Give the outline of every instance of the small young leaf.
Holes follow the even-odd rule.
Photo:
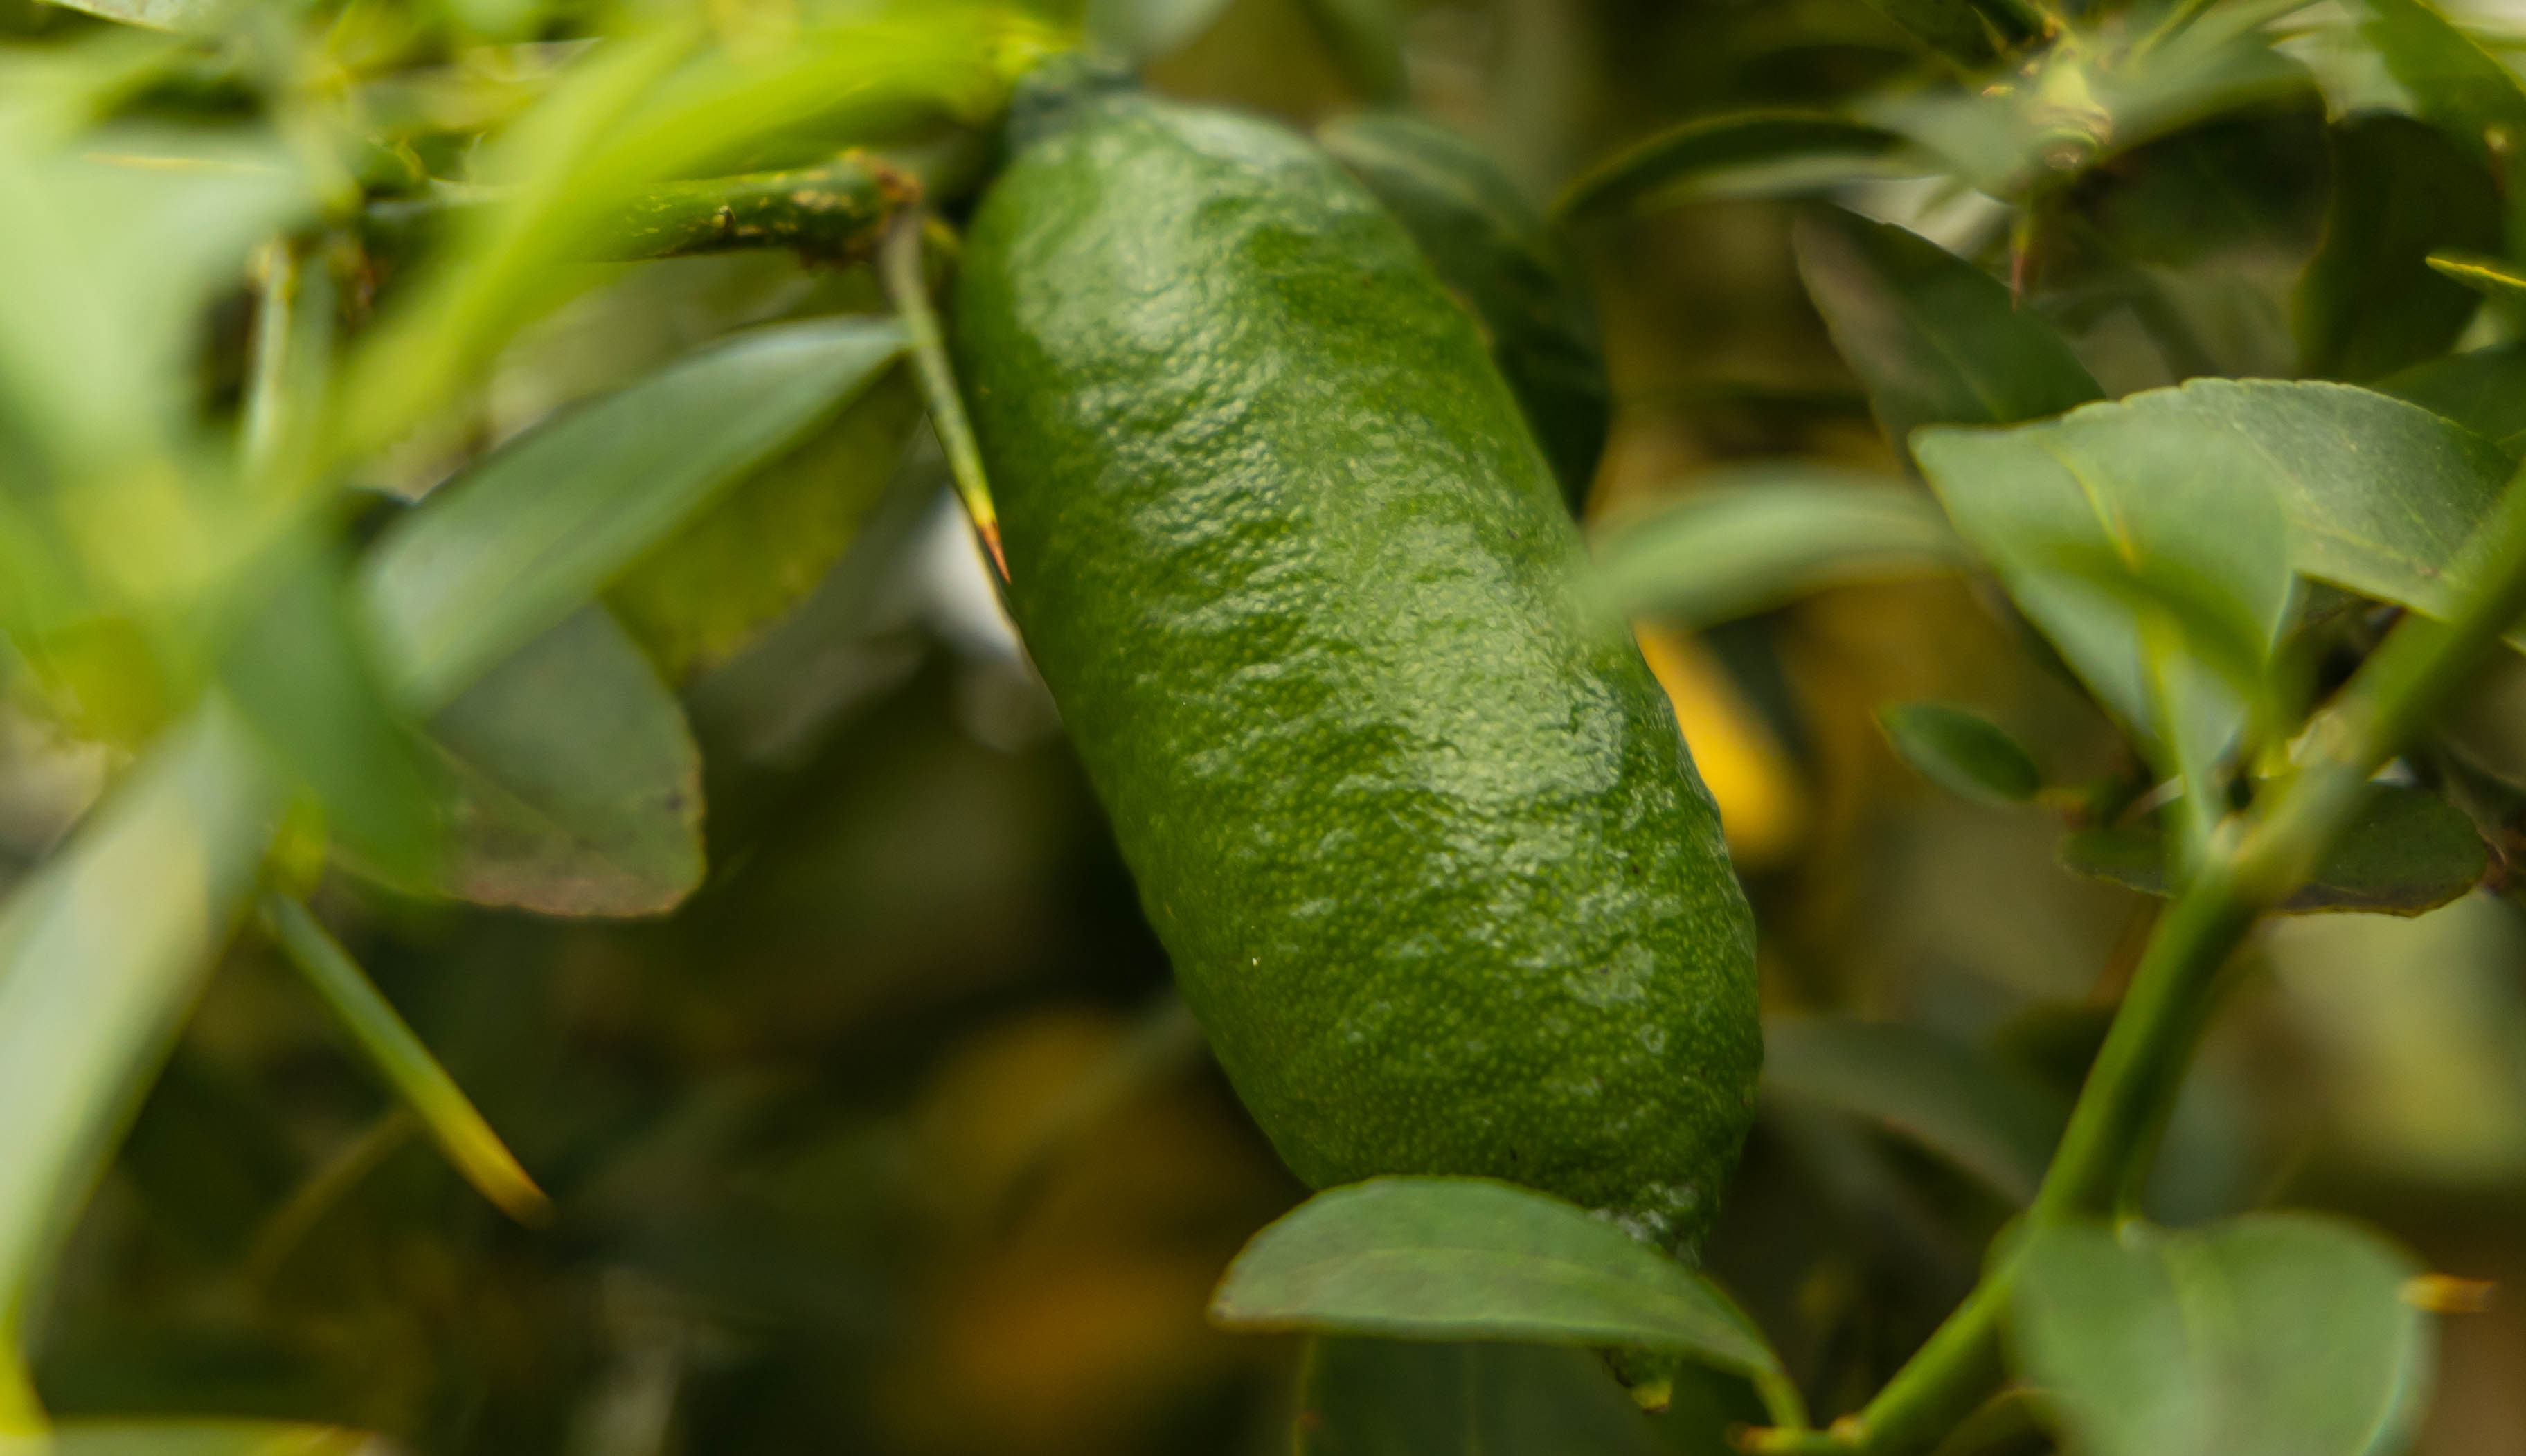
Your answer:
[[[567,617],[628,566],[702,509],[722,488],[771,458],[875,382],[902,353],[903,333],[891,320],[842,319],[758,329],[680,363],[625,390],[568,413],[486,456],[391,528],[369,555],[365,579],[374,618],[410,699],[427,709],[444,702],[475,677]]]
[[[1878,721],[1897,754],[1925,777],[1959,795],[1986,803],[2003,805],[2030,800],[2042,786],[2041,775],[2024,748],[2002,728],[1971,711],[1945,703],[1891,704],[1879,710]]]
[[[1627,616],[1650,616],[1685,627],[1702,627],[1763,611],[1833,586],[1959,571],[1971,559],[1934,500],[1901,482],[1812,465],[1746,466],[1717,474],[1670,505],[1613,527],[1600,542],[1595,580],[1611,607]]]
[[[1866,386],[1882,427],[1900,449],[1919,426],[1939,424],[2008,424],[2054,415],[2100,397],[2103,392],[2055,332],[2016,305],[2005,285],[1916,233],[1831,209],[1800,218],[1794,240],[1801,275],[1842,354]]]
[[[2426,259],[2427,267],[2437,274],[2480,295],[2497,300],[2526,301],[2526,271],[2501,259],[2461,250],[2447,249],[2430,253]]]
[[[474,902],[567,916],[642,916],[669,911],[698,883],[703,871],[699,757],[682,712],[640,651],[601,608],[586,608],[495,668],[434,717],[429,727],[456,782],[446,892]]]
[[[2410,402],[2500,445],[2511,458],[2520,454],[2526,432],[2526,344],[2511,343],[2486,347],[2418,364],[2375,382],[2376,390]]]
[[[1226,1273],[1212,1307],[1213,1320],[1233,1330],[1294,1330],[1430,1340],[1483,1339],[1632,1348],[1683,1355],[1741,1373],[1778,1372],[1777,1358],[1733,1304],[1697,1275],[1581,1209],[1542,1194],[1483,1179],[1387,1177],[1323,1192],[1255,1236]]]
[[[1998,1064],[1923,1030],[1905,1026],[1838,1020],[1777,1018],[1765,1023],[1765,1091],[1818,1103],[1886,1127],[1955,1164],[2004,1197],[2022,1203],[2032,1198],[2067,1119],[2068,1105],[2052,1090]]]
[[[1444,127],[1403,113],[1367,113],[1339,118],[1318,128],[1319,141],[1403,223],[1440,277],[1482,324],[1497,363],[1552,466],[1575,515],[1592,484],[1611,422],[1611,397],[1594,310],[1541,214],[1477,145]]]
[[[2403,1449],[2426,1406],[2435,1344],[2429,1317],[2400,1299],[2403,1284],[2420,1271],[2410,1256],[2372,1233],[2337,1219],[2305,1214],[2260,1214],[2184,1232],[2080,1225],[2033,1228],[2026,1237],[2010,1309],[2011,1334],[2020,1369],[2037,1386],[2059,1431],[2091,1456],[2381,1456]]]
[[[1567,186],[1553,209],[1564,220],[1579,221],[1648,211],[1699,198],[1730,196],[1777,196],[1819,191],[1853,180],[1924,175],[1934,164],[1912,153],[1900,133],[1830,113],[1768,111],[1696,119],[1648,137],[1592,168]]]
[[[1581,1350],[1497,1342],[1443,1343],[1322,1336],[1311,1340],[1301,1368],[1293,1456],[1495,1456],[1499,1453],[1550,1451],[1557,1456],[1661,1456],[1665,1451],[1646,1417],[1611,1379],[1601,1361]]]
[[[2492,176],[2480,160],[2423,123],[2390,113],[2363,113],[2329,127],[2335,174],[2333,200],[2321,249],[2302,275],[2293,304],[2302,371],[2308,375],[2356,380],[2373,378],[2432,358],[2452,343],[2478,306],[2475,295],[2430,271],[2425,260],[2437,248],[2491,252],[2501,245],[2501,207]]]
[[[2435,795],[2409,787],[2371,783],[2357,815],[2307,881],[2277,908],[2285,914],[2347,911],[2414,916],[2451,902],[2478,884],[2489,868],[2489,852],[2468,817]],[[2070,833],[2061,844],[2061,863],[2075,872],[2155,895],[2168,894],[2162,839],[2152,828],[2091,828]]]

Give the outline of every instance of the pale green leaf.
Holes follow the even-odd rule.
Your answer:
[[[375,1438],[365,1432],[332,1428],[273,1422],[210,1419],[91,1419],[65,1420],[46,1435],[0,1436],[0,1456],[354,1456],[375,1446]]]
[[[2511,343],[2481,348],[2421,363],[2375,382],[2374,389],[2418,405],[2499,445],[2512,458],[2520,454],[2526,432],[2526,345]]]

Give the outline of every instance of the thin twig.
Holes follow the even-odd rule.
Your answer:
[[[908,211],[897,218],[881,245],[879,267],[887,292],[908,332],[920,384],[960,498],[1003,583],[1009,578],[997,519],[978,445],[946,351],[942,330],[924,276],[922,241],[923,218]]]

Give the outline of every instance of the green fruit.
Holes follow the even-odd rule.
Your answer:
[[[1705,1226],[1745,1129],[1760,1055],[1749,915],[1667,703],[1627,637],[1592,616],[1575,587],[1584,548],[1484,342],[1391,216],[1315,146],[1276,125],[1110,91],[1028,117],[1019,149],[974,218],[955,304],[956,353],[1000,516],[1012,609],[1114,825],[1150,918],[1231,1080],[1291,1169],[1318,1186],[1383,1174],[1487,1174],[1604,1210],[1645,1239],[1688,1244]]]
[[[1405,226],[1442,282],[1481,324],[1498,365],[1553,469],[1574,514],[1585,504],[1605,445],[1611,419],[1611,396],[1593,306],[1579,285],[1543,217],[1475,143],[1428,120],[1401,113],[1367,113],[1336,119],[1319,128],[1317,139]]]

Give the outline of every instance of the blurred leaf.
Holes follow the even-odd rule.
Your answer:
[[[619,577],[605,595],[615,614],[662,666],[671,681],[733,653],[810,594],[850,546],[894,473],[920,417],[920,398],[907,370],[896,368],[885,373],[807,441],[738,482],[686,527],[664,540]]]
[[[2435,794],[2409,787],[2371,783],[2355,818],[2306,881],[2278,908],[2285,913],[2347,911],[2415,916],[2455,900],[2478,884],[2490,868],[2489,851],[2469,818]],[[2155,895],[2168,894],[2161,836],[2151,828],[2088,828],[2067,835],[2060,848],[2062,864],[2075,872]]]
[[[2499,444],[2512,458],[2520,453],[2526,433],[2526,344],[2500,344],[2414,365],[2375,383],[2373,388],[2420,406]]]
[[[2019,1364],[2065,1433],[2093,1456],[2367,1456],[2402,1450],[2424,1411],[2435,1353],[2429,1318],[2400,1298],[2404,1281],[2420,1272],[2408,1255],[2368,1231],[2339,1220],[2306,1214],[2261,1214],[2183,1232],[2129,1225],[2120,1234],[2098,1226],[2046,1227],[2028,1230],[2010,1312]]]
[[[1431,1340],[1489,1339],[1631,1348],[1685,1355],[1740,1373],[1777,1373],[1777,1358],[1733,1304],[1699,1276],[1583,1210],[1542,1194],[1487,1180],[1459,1178],[1384,1178],[1326,1191],[1255,1235],[1227,1271],[1210,1311],[1215,1322],[1237,1330],[1298,1330]]]
[[[2024,1204],[2040,1183],[2068,1116],[2068,1104],[2048,1088],[1997,1063],[1922,1029],[1900,1025],[1826,1019],[1771,1018],[1765,1023],[1764,1089],[1826,1106],[1886,1128],[1947,1160],[2004,1197]]]
[[[353,597],[339,566],[302,541],[278,549],[262,573],[264,594],[224,653],[219,678],[243,718],[276,752],[277,761],[314,792],[326,810],[326,828],[354,857],[399,879],[427,877],[433,869],[438,845],[430,808],[440,786],[412,723],[395,707],[373,662]]]
[[[260,869],[277,802],[254,748],[215,703],[170,733],[61,852],[17,885],[0,911],[0,1167],[9,1171],[0,1180],[0,1352],[14,1344],[43,1277],[163,1057]]]
[[[1373,113],[1338,118],[1319,128],[1318,139],[1406,226],[1443,282],[1475,314],[1575,513],[1585,502],[1604,448],[1611,416],[1610,389],[1592,302],[1579,284],[1545,220],[1479,146],[1436,124],[1406,114]]]
[[[1707,626],[1766,610],[1828,587],[1959,570],[1971,559],[1934,500],[1902,483],[1821,465],[1787,464],[1724,470],[1654,513],[1624,521],[1600,539],[1596,583],[1614,608],[1627,616],[1651,616],[1687,627]]]
[[[541,1222],[550,1212],[549,1202],[466,1094],[339,943],[297,899],[268,894],[261,905],[264,923],[291,962],[467,1180],[491,1201],[522,1222]]]
[[[2102,391],[2061,339],[2033,315],[2017,307],[2005,285],[1917,234],[1838,210],[1811,212],[1799,220],[1794,240],[1801,275],[1842,354],[1865,385],[1887,436],[1902,449],[1917,427],[1936,424],[2010,424],[2059,413],[2100,396]]]
[[[602,608],[585,608],[486,674],[434,717],[430,727],[457,782],[446,891],[467,900],[565,916],[642,916],[671,910],[699,882],[703,870],[698,752],[677,703],[659,682],[649,662]]]
[[[2353,13],[2365,13],[2359,31],[2409,96],[2416,111],[2499,176],[2501,194],[2507,199],[2505,235],[2509,252],[2526,245],[2526,160],[2516,156],[2516,139],[2526,135],[2526,90],[2506,65],[2423,0],[2360,0]]]
[[[1641,1411],[1613,1381],[1600,1360],[1581,1350],[1495,1342],[1437,1343],[1323,1336],[1311,1340],[1301,1368],[1293,1456],[1493,1456],[1497,1453],[1550,1453],[1554,1456],[1661,1456],[1667,1449]]]
[[[0,1456],[354,1456],[374,1445],[375,1438],[364,1432],[305,1425],[236,1420],[76,1419],[64,1421],[46,1436],[0,1437]]]
[[[869,387],[899,358],[904,338],[892,321],[839,318],[759,329],[682,361],[620,392],[573,410],[486,456],[387,531],[371,553],[365,575],[371,608],[410,698],[426,706],[439,704],[487,667],[569,616],[622,571],[690,519],[732,481],[760,466]]]
[[[1935,427],[1916,438],[1915,453],[1960,534],[1991,561],[2010,592],[2104,703],[2187,764],[2206,765],[2222,754],[2243,711],[2262,697],[2264,669],[2294,594],[2286,467],[2248,427],[2255,397],[2235,411],[2206,407],[2231,396],[2188,386],[2079,409],[2061,420],[2000,430]]]
[[[1827,112],[1764,111],[1696,119],[1646,138],[1587,171],[1564,190],[1553,207],[1558,217],[1577,221],[1642,212],[1703,197],[1794,195],[1869,178],[1922,175],[1930,165],[1911,154],[1901,133]]]
[[[2021,8],[2003,4],[1979,6],[1968,0],[1870,0],[1872,6],[1924,45],[1965,68],[1982,68],[1996,59],[2004,49],[2032,32]]]
[[[230,7],[223,0],[51,0],[56,3],[105,19],[155,29],[181,31],[204,31],[213,27]]]
[[[2498,259],[2460,251],[2444,250],[2430,253],[2425,261],[2430,270],[2479,295],[2497,300],[2526,301],[2526,271]]]
[[[2041,774],[2023,747],[2003,729],[1970,710],[1940,703],[1889,704],[1878,711],[1879,722],[1897,754],[1924,776],[1960,796],[2001,806],[2028,801],[2043,787]]]
[[[1087,0],[1085,30],[1092,46],[1137,65],[1167,57],[1208,29],[1228,8],[1230,0]]]
[[[2294,307],[2302,369],[2310,375],[2358,380],[2386,375],[2445,352],[2476,310],[2475,296],[2430,272],[2426,260],[2435,249],[2497,250],[2501,230],[2499,194],[2480,161],[2429,126],[2392,113],[2352,115],[2330,127],[2335,168],[2332,208],[2322,248],[2300,278]]]
[[[1408,81],[1403,53],[1403,16],[1396,0],[1296,0],[1299,7],[1355,91],[1365,102],[1399,103],[1408,95]]]

